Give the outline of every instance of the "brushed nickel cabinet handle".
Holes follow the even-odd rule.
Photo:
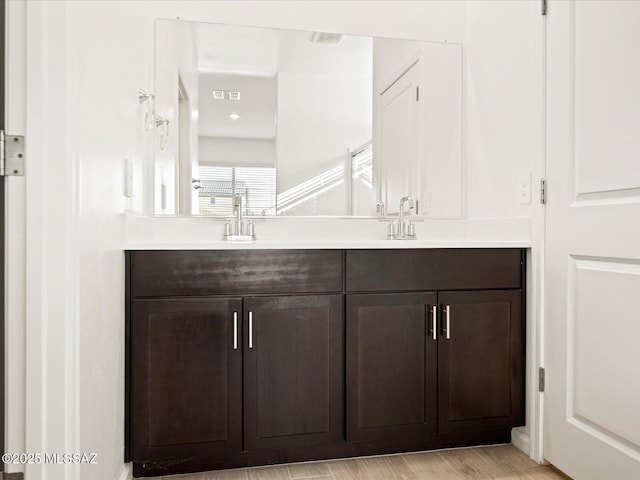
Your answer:
[[[436,306],[432,306],[432,338],[433,340],[437,340],[437,308]]]
[[[248,315],[248,320],[249,336],[248,345],[251,350],[253,347],[253,323],[252,312],[250,311]]]
[[[233,317],[234,324],[233,325],[234,334],[233,349],[237,351],[238,345],[238,312],[234,312]]]
[[[446,305],[445,309],[446,315],[446,339],[449,340],[450,338],[450,305]]]

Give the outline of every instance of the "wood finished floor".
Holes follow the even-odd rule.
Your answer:
[[[546,465],[538,465],[522,452],[510,444],[501,446],[482,447],[425,452],[396,455],[326,461],[207,472],[194,474],[154,477],[149,480],[353,480],[464,480],[468,479],[481,480],[495,479],[502,480],[564,480],[568,478]]]

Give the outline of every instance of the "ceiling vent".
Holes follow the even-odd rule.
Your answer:
[[[222,100],[226,99],[231,100],[240,100],[241,95],[239,91],[231,91],[217,90],[213,90],[212,92],[214,101],[215,100]]]
[[[329,44],[337,44],[343,39],[344,35],[342,34],[333,33],[317,32],[313,32],[310,37],[309,40],[314,43]]]

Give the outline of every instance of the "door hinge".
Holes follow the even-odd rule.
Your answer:
[[[547,14],[547,0],[541,0],[541,15],[546,16]]]
[[[416,101],[419,101],[419,86],[416,86]]]
[[[4,131],[0,129],[0,176],[20,176],[24,175],[25,147],[24,136],[16,135],[5,135]]]
[[[539,367],[539,373],[538,386],[539,392],[544,392],[545,390],[545,371],[544,367]]]
[[[546,180],[541,178],[540,183],[540,203],[544,205],[546,202],[547,191],[545,190],[547,189],[546,184]]]

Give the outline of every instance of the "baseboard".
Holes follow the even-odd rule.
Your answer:
[[[122,466],[121,474],[120,475],[118,480],[131,480],[132,478],[132,463],[127,463]]]
[[[512,440],[512,444],[519,449],[529,456],[530,454],[530,440],[529,436],[525,433],[521,427],[512,429],[512,433],[511,436]]]

